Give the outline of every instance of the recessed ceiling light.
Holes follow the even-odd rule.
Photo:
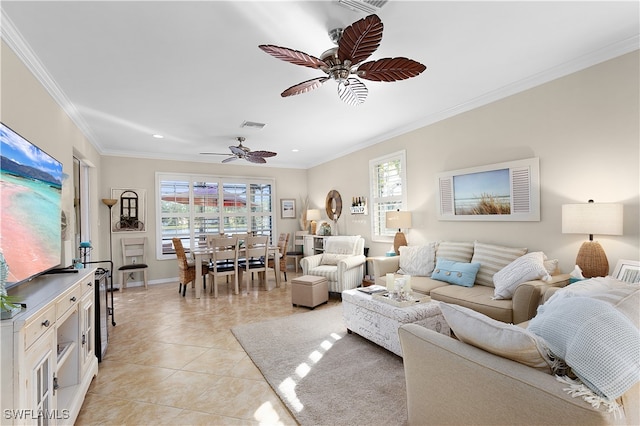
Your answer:
[[[299,149],[292,149],[292,152],[299,152]]]
[[[152,137],[159,139],[165,138],[164,137],[164,136],[159,134],[153,134]]]

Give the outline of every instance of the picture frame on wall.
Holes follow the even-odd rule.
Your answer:
[[[448,221],[540,221],[540,191],[539,158],[525,159],[439,173],[437,177],[437,205],[438,219]]]
[[[613,277],[617,279],[631,284],[640,283],[640,261],[628,260],[620,259],[617,263],[615,268],[613,272]]]
[[[111,228],[112,232],[146,232],[146,189],[125,188],[121,189],[111,189],[112,198],[118,200],[111,210]]]
[[[281,209],[281,219],[296,219],[296,210],[295,199],[280,199]]]

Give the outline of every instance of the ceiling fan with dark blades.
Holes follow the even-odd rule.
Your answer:
[[[403,57],[387,58],[361,63],[366,59],[379,47],[382,38],[383,24],[376,14],[365,17],[344,29],[334,29],[329,32],[329,36],[338,46],[326,51],[318,58],[303,52],[273,45],[259,45],[260,49],[276,58],[293,64],[321,70],[327,75],[315,78],[295,85],[282,92],[281,96],[284,97],[306,93],[319,87],[331,79],[338,83],[338,92],[340,99],[351,105],[361,105],[366,99],[369,90],[357,77],[374,81],[397,81],[417,76],[425,70],[426,66],[416,61]]]
[[[247,147],[243,145],[245,138],[243,137],[237,137],[239,144],[238,146],[229,146],[231,153],[223,153],[203,152],[200,154],[209,155],[219,155],[230,156],[222,161],[222,163],[227,163],[241,158],[253,163],[266,163],[265,158],[277,156],[277,153],[269,151],[260,150],[256,151],[252,151]]]

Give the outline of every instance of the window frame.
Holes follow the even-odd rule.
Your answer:
[[[258,177],[242,177],[200,174],[160,172],[156,172],[155,181],[156,207],[156,256],[157,260],[175,259],[176,255],[173,247],[165,253],[163,249],[164,238],[163,229],[163,219],[169,217],[186,218],[190,224],[188,230],[189,244],[185,248],[185,252],[190,253],[190,247],[195,247],[197,243],[194,225],[196,219],[218,219],[218,232],[222,232],[226,218],[233,217],[246,217],[247,231],[253,231],[252,224],[256,218],[266,218],[270,223],[271,241],[277,233],[277,217],[278,209],[276,205],[276,186],[274,178]],[[203,212],[194,210],[194,184],[204,182],[211,184],[217,184],[218,190],[218,201],[223,196],[225,185],[245,185],[247,190],[246,199],[251,199],[252,185],[270,185],[270,201],[269,210],[260,209],[256,211],[249,207],[245,212],[228,212],[224,207],[224,200],[215,212]],[[189,195],[189,208],[187,213],[162,213],[162,183],[168,181],[183,182],[187,184]],[[265,197],[264,193],[259,196]]]
[[[384,224],[385,220],[383,213],[387,211],[382,209],[379,205],[390,203],[394,204],[394,209],[407,210],[407,201],[406,154],[406,150],[401,150],[389,154],[372,159],[369,162],[370,209],[371,215],[371,239],[375,242],[392,242],[397,230],[394,228],[387,228],[382,225],[379,227],[385,231],[379,233],[375,224]],[[397,174],[400,180],[401,194],[390,196],[380,196],[377,184],[376,170],[382,165],[390,163],[395,161],[399,161],[400,172]]]

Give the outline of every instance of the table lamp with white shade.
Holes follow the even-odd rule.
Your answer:
[[[398,230],[394,238],[394,250],[397,256],[399,254],[399,247],[407,245],[407,241],[402,229],[407,229],[412,226],[411,217],[411,213],[407,211],[400,211],[399,209],[396,211],[390,211],[386,212],[386,228],[397,228]]]
[[[623,205],[618,203],[594,203],[592,199],[587,203],[562,205],[562,233],[576,233],[589,235],[589,241],[585,241],[580,248],[575,263],[580,267],[585,278],[604,276],[609,274],[609,264],[605,253],[601,245],[592,239],[594,234],[603,235],[623,235]]]
[[[307,220],[311,222],[311,232],[310,230],[311,235],[315,235],[316,233],[317,221],[321,219],[320,209],[308,209],[307,212],[306,216]]]

